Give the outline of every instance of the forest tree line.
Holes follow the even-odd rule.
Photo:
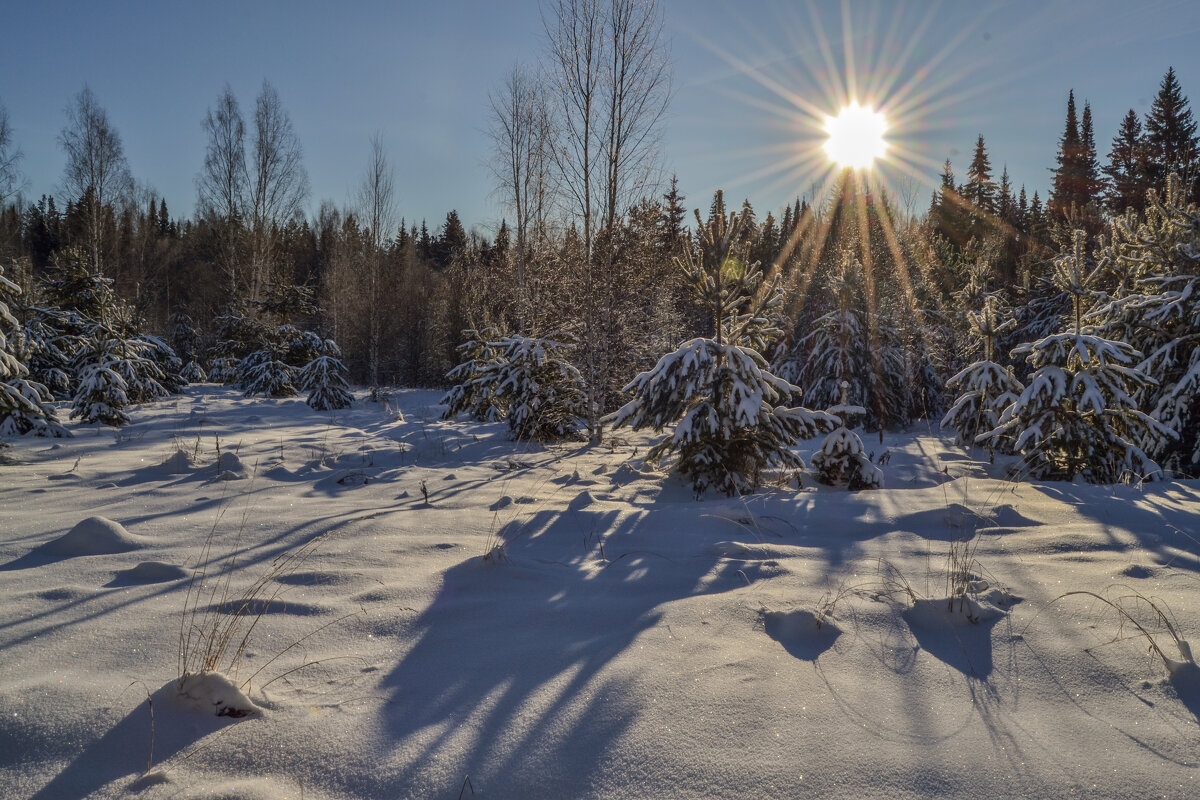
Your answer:
[[[661,51],[662,19],[657,5],[636,0],[560,0],[547,6],[547,51],[533,67],[515,67],[492,92],[489,119],[495,188],[507,212],[492,236],[468,230],[453,209],[435,223],[394,218],[398,197],[387,152],[375,137],[353,201],[342,208],[326,200],[311,217],[302,148],[281,98],[268,82],[245,112],[230,88],[223,91],[202,121],[208,139],[192,218],[174,216],[161,196],[131,176],[117,129],[86,86],[72,101],[60,138],[66,161],[60,195],[21,200],[20,152],[7,116],[0,107],[0,265],[23,292],[14,313],[67,297],[53,288],[71,268],[108,281],[135,328],[159,334],[209,367],[232,351],[223,339],[233,320],[293,325],[337,342],[353,380],[366,385],[443,386],[472,331],[571,336],[579,343],[572,357],[585,382],[589,428],[624,402],[623,386],[683,340],[714,334],[711,315],[687,293],[678,260],[699,246],[695,230],[730,215],[738,217],[736,260],[760,265],[783,292],[776,324],[783,334],[765,355],[774,371],[804,389],[804,404],[817,409],[837,404],[842,380],[852,381],[851,400],[867,410],[866,426],[876,430],[942,414],[954,401],[945,384],[983,349],[970,317],[991,296],[1014,322],[994,343],[997,360],[1027,378],[1030,368],[1008,354],[1013,346],[1056,331],[1071,311],[1070,298],[1051,283],[1056,262],[1083,230],[1088,263],[1099,281],[1087,289],[1090,309],[1110,305],[1145,283],[1115,252],[1157,213],[1187,216],[1200,188],[1200,149],[1189,103],[1173,70],[1168,70],[1144,119],[1130,109],[1104,157],[1096,144],[1092,109],[1069,92],[1048,194],[1012,186],[1004,166],[997,172],[982,133],[961,181],[948,159],[925,215],[900,214],[888,191],[861,173],[845,172],[825,197],[806,197],[761,216],[748,199],[731,207],[720,190],[692,220],[676,178],[658,182],[660,129],[670,95],[670,68]],[[1163,281],[1183,271],[1177,249],[1159,258]]]

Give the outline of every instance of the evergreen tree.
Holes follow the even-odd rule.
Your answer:
[[[1169,175],[1165,195],[1151,190],[1144,217],[1131,211],[1113,223],[1110,241],[1102,251],[1101,264],[1111,273],[1112,297],[1089,317],[1110,337],[1120,337],[1146,355],[1138,367],[1154,379],[1135,392],[1135,399],[1156,420],[1179,434],[1178,438],[1149,437],[1141,443],[1162,465],[1188,477],[1200,475],[1200,302],[1200,207],[1185,203],[1180,177]]]
[[[1122,120],[1118,133],[1113,137],[1108,164],[1101,169],[1106,178],[1103,194],[1104,204],[1111,213],[1120,215],[1129,207],[1141,212],[1145,206],[1145,194],[1148,188],[1148,166],[1141,122],[1136,112],[1131,108]]]
[[[1013,356],[1024,356],[1034,370],[1018,399],[1003,411],[995,428],[976,437],[979,444],[1000,449],[1006,437],[1013,437],[1013,451],[1023,454],[1021,472],[1036,479],[1070,480],[1079,475],[1091,483],[1113,483],[1123,480],[1150,480],[1162,477],[1162,471],[1138,443],[1157,437],[1174,435],[1170,430],[1138,409],[1132,394],[1153,381],[1135,366],[1141,355],[1127,343],[1102,338],[1083,325],[1085,302],[1092,296],[1094,272],[1088,271],[1084,232],[1076,230],[1071,249],[1054,260],[1053,284],[1072,299],[1072,321],[1068,331],[1015,347]]]
[[[735,214],[702,221],[697,209],[698,254],[690,252],[679,263],[698,302],[710,313],[715,338],[696,338],[683,343],[675,352],[662,357],[651,371],[641,373],[625,389],[633,397],[606,420],[614,426],[660,431],[672,424],[675,430],[652,447],[646,458],[652,463],[678,452],[677,470],[689,479],[698,497],[711,487],[730,495],[750,491],[760,484],[763,469],[774,463],[799,469],[804,464],[791,448],[799,438],[808,438],[838,422],[828,414],[787,407],[800,393],[799,388],[770,373],[761,352],[782,334],[772,320],[783,299],[777,283],[760,292],[763,275],[757,263],[747,263],[740,249],[742,218]]]
[[[947,389],[960,392],[957,399],[941,421],[941,427],[956,430],[958,443],[971,446],[981,434],[986,434],[997,427],[1002,412],[1017,400],[1023,387],[1013,374],[1012,368],[1002,366],[995,361],[995,342],[1005,332],[1016,327],[1016,321],[1010,318],[1002,321],[1000,303],[994,295],[987,295],[980,311],[968,313],[972,333],[983,346],[982,359],[974,362],[948,380]],[[1003,452],[1010,452],[1012,439],[996,438],[990,440],[990,448],[998,448]]]
[[[987,152],[983,135],[979,134],[973,158],[967,172],[967,181],[962,192],[963,198],[972,205],[972,214],[978,218],[994,215],[997,209],[997,188],[992,179],[992,170]]]
[[[319,411],[342,409],[350,406],[353,401],[346,378],[347,370],[341,359],[333,355],[319,355],[307,363],[300,372],[299,379],[300,389],[310,392],[306,403],[312,408]]]
[[[849,428],[849,419],[866,414],[866,410],[860,406],[850,404],[848,400],[849,382],[844,381],[840,384],[841,400],[838,404],[826,409],[826,413],[836,417],[842,422],[827,435],[810,460],[819,482],[833,486],[845,486],[851,490],[881,488],[883,483],[883,473],[868,457],[861,438]]]
[[[22,358],[23,340],[17,320],[10,312],[8,305],[20,295],[20,288],[4,277],[4,270],[0,266],[0,446],[3,446],[3,439],[32,432],[42,435],[60,436],[67,435],[48,404],[53,398],[44,386],[29,379],[29,371]]]
[[[129,423],[130,419],[125,409],[131,402],[128,393],[128,386],[118,366],[126,358],[125,341],[118,338],[101,336],[92,339],[80,360],[78,386],[75,392],[71,418],[79,418],[86,424],[103,424],[116,428]]]
[[[1085,102],[1080,124],[1080,148],[1078,164],[1078,198],[1076,202],[1082,211],[1099,200],[1102,187],[1100,176],[1100,170],[1095,142],[1091,108],[1089,103]]]
[[[1197,200],[1196,183],[1200,176],[1200,140],[1197,135],[1197,123],[1193,118],[1187,97],[1183,93],[1172,66],[1164,76],[1150,110],[1145,119],[1145,146],[1147,153],[1148,180],[1151,187],[1164,190],[1168,174],[1176,173],[1180,175],[1183,188],[1189,200]]]
[[[465,341],[456,348],[465,359],[446,374],[446,379],[452,383],[450,390],[438,401],[448,407],[441,418],[452,419],[464,411],[479,421],[496,421],[505,418],[506,409],[498,404],[494,396],[495,387],[492,376],[499,363],[501,353],[494,343],[502,337],[496,328],[485,328],[481,330],[470,329],[462,331]]]
[[[576,345],[573,335],[561,334],[553,338],[514,336],[505,337],[490,345],[500,354],[477,379],[479,383],[490,388],[490,401],[505,410],[511,435],[514,439],[544,441],[576,436],[587,407],[582,376],[566,359]]]
[[[779,371],[785,378],[805,387],[805,400],[813,405],[829,407],[840,402],[842,381],[850,384],[849,403],[867,408],[866,425],[879,431],[906,418],[908,397],[907,366],[899,332],[878,307],[873,313],[868,304],[867,281],[861,264],[847,248],[842,252],[840,267],[828,280],[833,308],[813,322],[811,331],[797,341]]]
[[[1056,217],[1065,218],[1080,212],[1083,206],[1082,175],[1081,158],[1084,148],[1079,126],[1073,89],[1069,92],[1064,133],[1060,139],[1054,172],[1053,186],[1047,206],[1048,211]]]
[[[237,371],[237,380],[246,397],[257,396],[272,398],[292,397],[297,394],[295,383],[295,369],[287,363],[284,349],[278,346],[271,346],[252,353],[240,361]]]

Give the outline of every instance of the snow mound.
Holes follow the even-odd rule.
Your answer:
[[[172,475],[187,474],[193,471],[194,466],[188,453],[181,449],[176,449],[173,453],[164,460],[157,470],[160,474],[167,475]]]
[[[70,556],[112,554],[126,552],[144,547],[146,543],[142,538],[131,534],[120,524],[104,517],[97,516],[87,518],[74,526],[69,532],[44,546],[43,552],[55,555]]]
[[[216,466],[216,470],[219,476],[223,480],[227,480],[245,477],[248,470],[237,454],[232,452],[220,453]],[[225,477],[229,475],[234,477]]]
[[[568,503],[568,510],[574,511],[583,509],[594,504],[595,501],[592,495],[588,490],[584,489]]]
[[[203,672],[185,675],[177,681],[176,698],[180,705],[198,713],[214,715],[220,717],[240,718],[261,713],[260,709],[241,691],[233,681],[223,674],[212,672]]]
[[[180,579],[186,577],[188,573],[182,568],[176,565],[158,561],[144,561],[131,568],[120,571],[115,575],[109,586],[119,586],[157,583]]]

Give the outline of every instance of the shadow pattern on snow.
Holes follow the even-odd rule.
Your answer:
[[[478,791],[494,797],[581,797],[594,789],[611,748],[638,717],[635,702],[624,688],[639,679],[614,663],[644,632],[659,623],[664,605],[684,598],[742,588],[760,576],[762,565],[718,558],[677,533],[695,522],[695,508],[665,506],[652,512],[591,509],[535,512],[524,524],[512,523],[499,530],[506,556],[487,560],[476,556],[447,570],[435,599],[412,623],[416,642],[381,684],[390,696],[384,711],[385,740],[407,754],[396,783],[397,796],[452,796],[467,773]]]
[[[808,661],[816,661],[818,657],[832,647],[843,631],[830,620],[819,620],[816,614],[808,610],[801,609],[788,612],[764,612],[763,617],[764,628],[769,637],[777,641],[791,654],[797,658]]]

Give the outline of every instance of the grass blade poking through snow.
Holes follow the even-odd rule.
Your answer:
[[[234,577],[242,572],[238,558],[250,510],[247,506],[227,555],[210,582],[210,573],[219,560],[215,555],[219,526],[228,505],[223,505],[203,544],[199,564],[193,572],[186,592],[179,639],[177,687],[181,698],[202,706],[206,703],[214,705],[218,716],[243,716],[256,713],[257,709],[245,694],[251,682],[265,668],[312,636],[347,617],[325,624],[279,651],[245,680],[237,681],[250,639],[262,618],[287,587],[282,580],[302,566],[325,536],[317,536],[295,549],[276,556],[266,570],[244,590],[235,592]]]

